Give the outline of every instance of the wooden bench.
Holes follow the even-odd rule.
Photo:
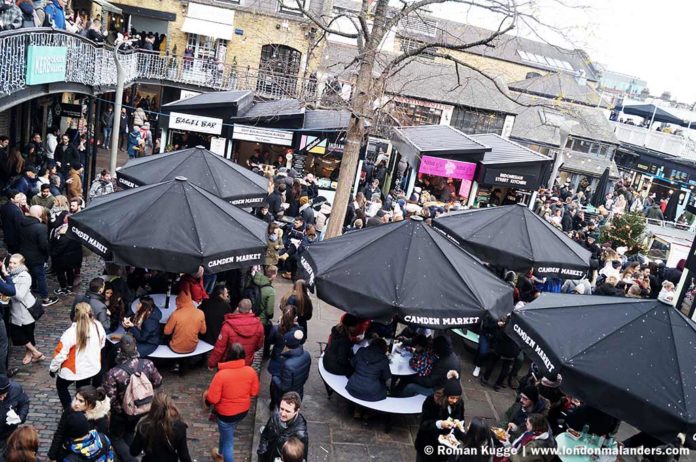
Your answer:
[[[390,429],[390,421],[389,417],[392,415],[416,415],[421,413],[423,404],[427,397],[423,395],[418,395],[410,397],[388,397],[380,401],[366,401],[355,398],[347,391],[348,377],[329,373],[324,367],[323,362],[323,357],[318,361],[319,372],[324,382],[328,392],[331,390],[356,405],[382,413],[386,415],[385,424],[385,430],[387,433]],[[328,393],[329,400],[332,393]]]

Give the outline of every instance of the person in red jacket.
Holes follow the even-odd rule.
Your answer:
[[[259,380],[256,371],[251,367],[245,364],[245,349],[240,343],[234,343],[230,346],[229,361],[219,364],[219,370],[215,375],[208,389],[204,394],[205,402],[213,405],[220,434],[218,448],[212,448],[213,459],[217,460],[222,456],[224,461],[234,461],[234,435],[237,424],[247,415],[251,402],[251,398],[257,396],[259,392]]]
[[[219,335],[209,359],[208,364],[209,368],[213,369],[221,362],[225,361],[225,352],[228,351],[233,344],[238,343],[244,347],[246,365],[250,366],[253,361],[255,352],[264,346],[264,328],[259,319],[251,310],[252,304],[249,299],[242,299],[234,312],[226,315]]]
[[[204,267],[200,266],[198,272],[191,274],[184,274],[177,283],[174,291],[175,293],[184,292],[191,294],[192,300],[198,304],[202,303],[202,301],[207,300],[209,296],[205,289],[203,282]]]

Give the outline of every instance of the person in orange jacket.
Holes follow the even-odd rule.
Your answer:
[[[194,306],[189,292],[181,291],[176,298],[176,310],[172,313],[165,326],[164,331],[164,335],[172,335],[169,346],[174,353],[185,354],[193,352],[196,348],[199,341],[199,334],[206,334],[206,326],[204,313]],[[174,372],[178,372],[178,364],[174,367]]]
[[[259,380],[256,371],[251,367],[245,364],[245,351],[243,346],[237,342],[230,346],[229,361],[218,364],[219,370],[214,377],[208,389],[204,394],[205,402],[214,405],[215,414],[220,434],[218,448],[212,448],[213,459],[219,459],[221,455],[224,461],[234,461],[234,435],[236,427],[247,414],[251,404],[251,398],[257,396],[259,392]]]
[[[234,312],[225,315],[225,320],[208,362],[209,368],[214,368],[221,362],[225,361],[225,354],[229,349],[232,344],[238,343],[242,345],[245,351],[245,361],[247,366],[251,365],[253,361],[255,352],[264,346],[264,328],[259,319],[252,311],[252,302],[248,299],[242,299]]]

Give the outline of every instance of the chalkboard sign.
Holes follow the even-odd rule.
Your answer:
[[[305,172],[304,171],[307,158],[307,155],[305,155],[294,153],[292,161],[292,167],[299,175],[304,176]]]

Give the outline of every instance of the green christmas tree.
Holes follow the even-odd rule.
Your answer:
[[[644,217],[637,213],[626,213],[628,214],[617,215],[601,229],[600,238],[601,243],[609,242],[614,250],[618,247],[624,246],[628,248],[627,255],[645,251],[643,235],[646,227],[646,222]]]

